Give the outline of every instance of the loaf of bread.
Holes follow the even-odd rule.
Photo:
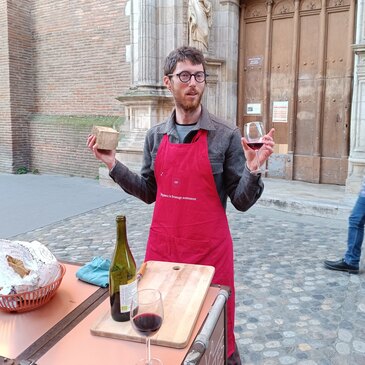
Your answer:
[[[28,242],[22,241],[13,241],[0,239],[0,295],[16,294],[34,290],[45,286],[51,283],[57,279],[62,271],[56,258],[47,247],[37,241]]]

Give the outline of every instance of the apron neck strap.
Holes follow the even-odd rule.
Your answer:
[[[202,129],[199,129],[199,130],[193,138],[192,141],[192,143],[196,142],[201,136],[207,133],[207,131]]]

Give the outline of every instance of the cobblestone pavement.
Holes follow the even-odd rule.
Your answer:
[[[347,223],[345,219],[324,218],[278,211],[270,208],[254,207],[245,213],[236,212],[230,204],[227,211],[235,246],[236,312],[236,335],[243,364],[278,365],[365,365],[365,285],[364,262],[359,276],[325,270],[322,263],[324,259],[335,259],[341,257],[346,246]],[[86,263],[95,256],[109,257],[114,249],[115,233],[115,215],[126,214],[129,241],[138,265],[142,262],[153,206],[148,206],[132,197],[123,197],[120,201],[65,219],[42,228],[12,237],[28,241],[37,240],[48,246],[58,259]]]

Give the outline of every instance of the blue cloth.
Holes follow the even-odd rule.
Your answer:
[[[105,259],[101,257],[94,257],[91,261],[80,268],[76,273],[76,277],[81,280],[104,288],[109,285],[109,269],[111,263],[109,259]]]

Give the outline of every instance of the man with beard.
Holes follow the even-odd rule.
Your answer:
[[[228,196],[236,209],[244,212],[253,205],[263,192],[263,183],[257,168],[255,151],[248,147],[247,142],[241,135],[239,129],[231,127],[222,120],[211,114],[200,103],[206,84],[205,58],[200,51],[192,47],[181,47],[171,52],[165,61],[163,82],[175,100],[175,108],[168,120],[151,128],[146,134],[143,162],[140,175],[133,173],[123,164],[115,158],[115,151],[98,150],[95,137],[91,135],[88,139],[88,146],[97,158],[105,163],[109,169],[111,178],[127,192],[148,203],[155,203],[154,211],[147,244],[145,260],[165,261],[215,266],[215,272],[212,283],[230,286],[231,294],[227,304],[228,314],[228,364],[242,364],[234,337],[234,323],[235,301],[233,255],[233,244],[225,212]],[[263,139],[263,145],[260,150],[260,163],[263,164],[273,152],[273,128]]]

